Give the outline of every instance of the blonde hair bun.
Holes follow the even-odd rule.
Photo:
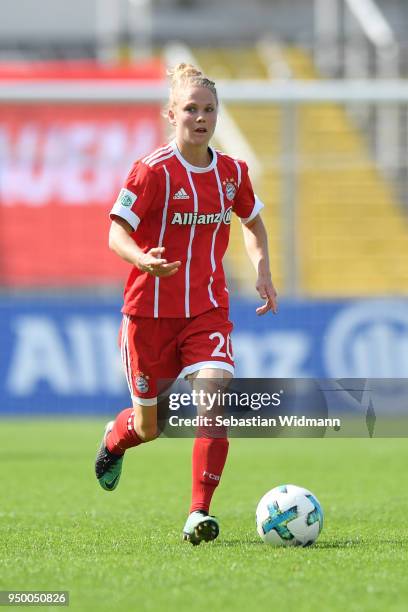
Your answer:
[[[171,78],[169,104],[167,108],[171,108],[176,104],[177,94],[179,90],[189,86],[207,87],[213,94],[218,106],[218,98],[215,83],[203,74],[203,72],[193,65],[188,63],[181,62],[167,71],[167,75]]]
[[[171,77],[172,81],[185,79],[197,77],[202,77],[203,75],[202,71],[201,71],[191,64],[183,63],[178,63],[174,68],[170,69],[167,73],[169,77]]]

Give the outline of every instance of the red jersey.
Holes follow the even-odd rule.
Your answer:
[[[190,318],[216,307],[228,308],[228,295],[222,261],[229,239],[231,215],[234,211],[244,224],[253,219],[264,206],[254,194],[248,174],[247,165],[211,148],[212,160],[208,167],[196,167],[186,162],[174,141],[135,163],[110,213],[111,218],[120,217],[126,220],[134,230],[132,237],[140,248],[145,252],[154,247],[165,247],[164,257],[170,262],[180,260],[182,264],[174,276],[158,278],[133,267],[125,285],[123,313],[145,317]]]

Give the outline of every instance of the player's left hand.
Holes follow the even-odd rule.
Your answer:
[[[277,293],[273,285],[272,280],[270,275],[265,276],[258,276],[256,287],[259,294],[262,299],[266,300],[264,305],[256,309],[256,315],[263,315],[272,309],[273,314],[277,314],[278,310],[277,301]]]

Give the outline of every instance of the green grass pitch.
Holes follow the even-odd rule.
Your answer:
[[[222,484],[216,492],[212,510],[220,518],[221,534],[215,542],[194,547],[181,541],[181,532],[189,505],[191,440],[158,440],[127,453],[121,483],[115,493],[104,492],[95,481],[93,463],[104,425],[102,420],[0,420],[1,493],[0,498],[0,590],[70,590],[70,610],[164,610],[168,611],[241,610],[406,611],[408,602],[407,485],[408,446],[406,439],[232,439]],[[273,549],[260,541],[253,524],[256,502],[270,488],[283,483],[294,483],[313,490],[325,510],[325,527],[316,545],[306,549]]]

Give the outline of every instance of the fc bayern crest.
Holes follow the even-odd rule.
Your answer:
[[[236,194],[237,190],[237,185],[234,179],[232,178],[231,178],[224,181],[223,182],[225,189],[226,196],[229,201],[233,200]]]
[[[137,390],[141,393],[145,393],[147,392],[149,388],[148,379],[149,377],[144,375],[143,373],[138,373],[135,380]]]

